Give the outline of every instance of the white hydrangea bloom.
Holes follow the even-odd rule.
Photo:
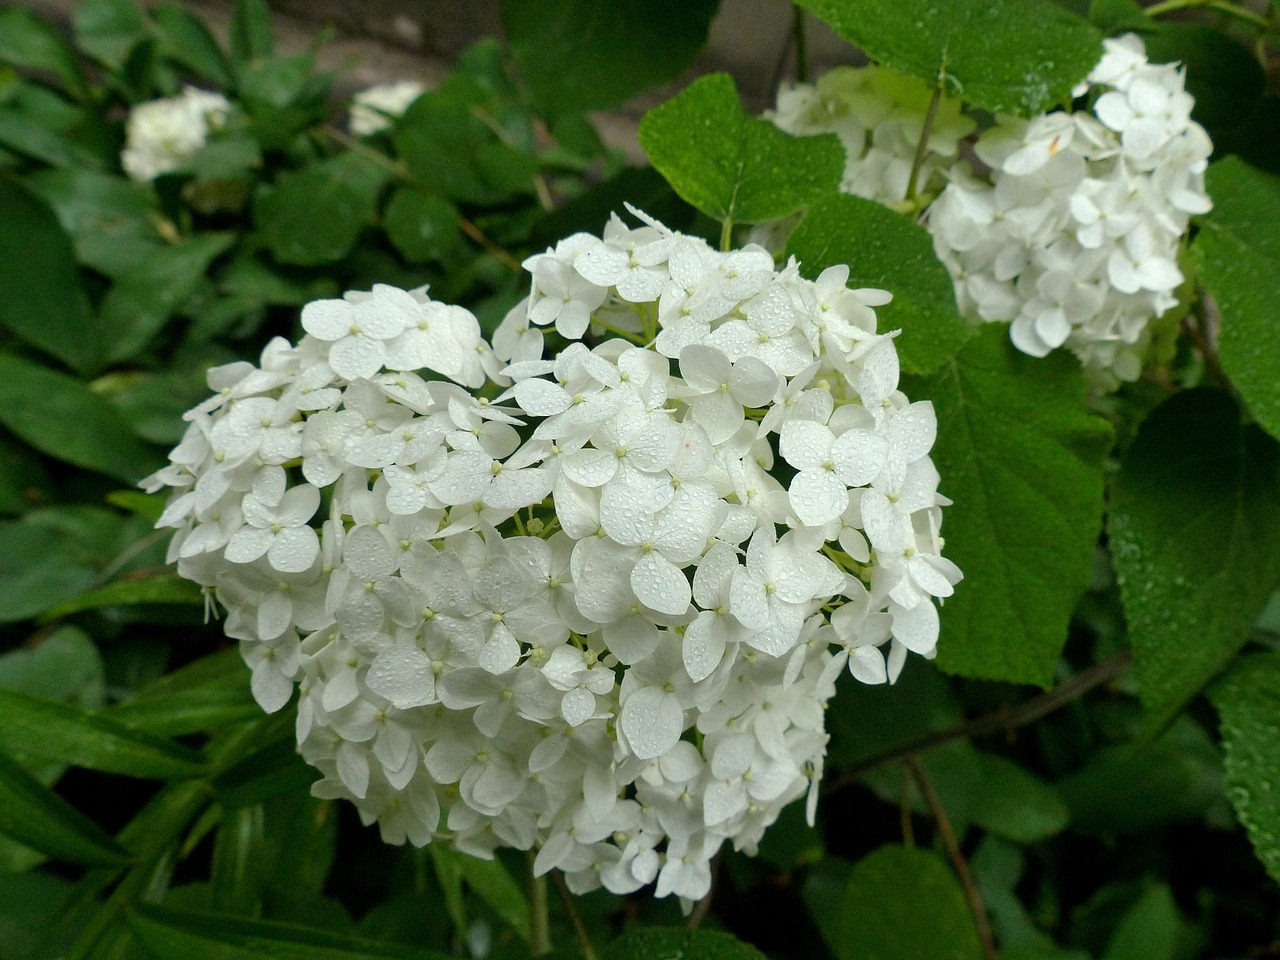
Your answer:
[[[204,145],[209,134],[225,124],[231,105],[224,96],[187,86],[180,96],[147,102],[133,107],[126,122],[126,145],[121,155],[122,168],[133,180],[146,181],[180,168]]]
[[[425,90],[425,85],[417,81],[407,80],[393,83],[374,85],[356,93],[353,97],[349,113],[348,126],[350,132],[358,136],[370,135],[388,128],[393,118],[401,116],[407,109]]]
[[[954,170],[951,183],[927,212],[936,251],[952,273],[961,310],[982,321],[1012,321],[1011,338],[1020,350],[1038,357],[1063,344],[1078,355],[1094,381],[1106,389],[1137,378],[1161,331],[1156,321],[1178,303],[1177,289],[1184,279],[1176,258],[1191,215],[1207,212],[1211,203],[1204,189],[1204,174],[1212,146],[1204,129],[1189,117],[1194,100],[1185,92],[1183,72],[1176,65],[1148,63],[1141,39],[1133,34],[1105,41],[1105,54],[1080,92],[1096,95],[1092,111],[1054,112],[1028,120],[1002,119],[977,142],[977,155],[991,170],[985,178]]]
[[[884,291],[847,290],[839,267],[810,282],[792,261],[779,271],[760,247],[724,253],[638,214],[639,229],[614,217],[601,238],[580,233],[527,261],[533,293],[510,313],[488,349],[468,311],[386,286],[306,306],[302,342],[272,341],[257,367],[239,362],[210,372],[215,396],[190,412],[187,436],[146,486],[174,490],[161,524],[178,529],[169,552],[182,574],[214,591],[253,674],[253,692],[265,710],[281,709],[298,686],[298,749],[321,773],[316,795],[350,800],[389,843],[443,841],[485,858],[500,846],[537,850],[536,870],[562,869],[572,890],[630,892],[653,882],[658,894],[698,900],[710,889],[710,860],[725,842],[751,852],[784,805],[808,793],[811,818],[827,740],[822,711],[843,668],[865,683],[893,682],[909,649],[931,658],[939,635],[935,602],[949,595],[961,572],[940,554],[941,494],[929,453],[936,430],[932,407],[902,395],[892,335],[877,332],[873,307],[888,300]],[[544,360],[543,344],[558,336],[564,349]]]
[[[780,128],[795,135],[836,134],[846,150],[846,165],[841,190],[892,206],[903,201],[907,195],[911,170],[934,90],[923,81],[880,66],[834,68],[813,84],[799,84],[779,91],[776,109],[765,115]],[[959,142],[973,131],[976,123],[961,111],[961,101],[944,95],[939,101],[917,182],[917,194],[939,191],[945,184],[944,172],[957,159]]]

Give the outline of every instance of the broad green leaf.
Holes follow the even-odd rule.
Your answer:
[[[751,223],[784,217],[826,195],[837,192],[844,168],[844,149],[833,135],[797,138],[783,132],[769,122],[748,114],[741,106],[733,79],[727,74],[709,74],[698,79],[674,98],[646,113],[637,132],[641,144],[653,164],[683,199],[720,222]]]
[[[236,238],[232,232],[209,232],[157,249],[146,259],[123,272],[102,302],[99,321],[102,334],[107,343],[105,362],[114,363],[130,358],[143,349],[163,328],[205,277],[212,262],[232,245]]]
[[[1068,823],[1069,811],[1055,789],[1021,766],[1003,757],[977,751],[969,742],[959,742],[932,749],[922,754],[921,759],[948,814],[957,825],[975,824],[994,834],[1025,844],[1035,843],[1059,833]],[[897,802],[901,792],[902,777],[899,763],[872,769],[865,778],[887,802]],[[916,790],[911,798],[916,813],[929,815],[929,807]]]
[[[1203,219],[1193,249],[1202,285],[1212,294],[1222,316],[1219,340],[1220,361],[1260,424],[1274,436],[1280,439],[1280,325],[1276,321],[1276,277],[1280,275],[1280,179],[1263,173],[1236,158],[1230,157],[1210,165],[1206,183],[1215,208]]]
[[[1273,94],[1261,97],[1255,104],[1248,118],[1238,126],[1228,132],[1220,142],[1215,143],[1215,151],[1220,156],[1233,154],[1257,168],[1274,175],[1280,175],[1280,152],[1275,149],[1274,131],[1280,128],[1280,96]]]
[[[877,62],[933,83],[944,82],[946,92],[993,112],[1032,116],[1068,99],[1071,89],[1095,66],[1102,54],[1100,34],[1093,26],[1048,0],[798,0],[798,5],[810,11]]]
[[[44,872],[6,873],[0,870],[0,944],[5,944],[0,953],[7,960],[29,960],[34,957],[51,955],[45,947],[45,940],[57,930],[72,886],[70,880]]]
[[[838,194],[821,199],[812,205],[788,241],[786,253],[800,260],[803,274],[813,279],[825,268],[839,264],[849,265],[849,288],[878,287],[893,293],[892,303],[876,309],[880,331],[903,330],[895,342],[903,371],[915,374],[931,374],[959,351],[972,334],[972,328],[958,315],[951,276],[935,255],[929,232],[878,203],[857,196]]]
[[[71,240],[48,205],[12,180],[0,180],[0,219],[7,229],[0,230],[0,323],[21,338],[81,371],[92,366],[100,355],[92,330],[90,306],[78,275]]]
[[[105,680],[103,663],[96,644],[81,629],[65,624],[51,632],[33,648],[21,647],[0,655],[0,689],[15,690],[37,698],[72,703],[91,710],[101,708],[105,698]]]
[[[1276,772],[1280,766],[1280,658],[1276,653],[1261,653],[1244,658],[1209,690],[1210,697],[1220,716],[1229,794],[1239,820],[1245,827],[1256,853],[1274,879],[1280,883],[1280,794],[1275,787]]]
[[[418,187],[457,202],[490,205],[534,191],[533,180],[539,165],[533,153],[532,115],[517,99],[517,94],[504,74],[501,48],[489,40],[465,50],[455,70],[439,87],[419,97],[394,125],[393,141]]]
[[[178,3],[167,2],[150,9],[150,16],[160,38],[162,51],[208,80],[222,87],[230,86],[231,74],[225,55],[203,21],[197,16]]]
[[[104,831],[3,753],[0,753],[0,833],[53,858],[91,866],[116,866],[127,864],[131,859],[131,854]]]
[[[0,623],[10,623],[34,618],[50,607],[74,597],[90,587],[96,575],[97,566],[92,557],[82,550],[75,533],[45,524],[41,515],[35,515],[12,522],[0,523]]]
[[[135,46],[147,38],[148,33],[137,4],[129,0],[81,0],[74,8],[72,17],[77,45],[85,52],[111,67],[122,67]]]
[[[1241,427],[1238,407],[1227,395],[1206,388],[1174,395],[1146,419],[1113,484],[1109,530],[1112,552],[1135,658],[1134,669],[1147,715],[1147,729],[1159,729],[1231,660],[1249,638],[1252,626],[1280,579],[1280,447],[1254,426]]]
[[[1142,740],[1104,747],[1091,753],[1082,766],[1054,785],[1070,810],[1072,831],[1102,836],[1123,836],[1154,830],[1176,823],[1211,819],[1222,811],[1228,823],[1231,813],[1220,809],[1225,806],[1221,753],[1202,728],[1188,717],[1180,717],[1156,741]]]
[[[0,749],[29,756],[45,758],[104,772],[151,779],[178,779],[200,775],[205,768],[198,754],[169,741],[140,731],[132,730],[104,716],[68,704],[35,698],[7,690],[0,690]]]
[[[963,891],[948,866],[934,854],[924,850],[885,844],[853,866],[838,914],[814,917],[838,960],[979,960],[983,956],[973,917]]]
[[[306,792],[318,778],[318,771],[299,757],[294,736],[294,709],[290,708],[262,721],[255,742],[262,744],[244,754],[217,774],[212,783],[222,807],[231,809],[268,801],[283,794]]]
[[[236,64],[241,67],[254,61],[270,57],[274,49],[274,32],[269,8],[265,0],[236,0],[230,26],[230,43],[232,56]]]
[[[1088,19],[1106,35],[1113,36],[1132,31],[1146,34],[1157,29],[1155,21],[1146,14],[1137,0],[1092,0],[1088,9]]]
[[[49,71],[59,79],[67,90],[79,96],[86,91],[84,77],[76,56],[57,31],[50,24],[27,9],[15,5],[0,9],[0,61],[17,66]]]
[[[355,152],[349,152],[315,164],[301,171],[282,174],[271,189],[263,194],[255,204],[255,219],[264,242],[278,261],[289,264],[312,266],[340,260],[350,251],[362,229],[375,213],[379,193],[389,177],[389,171]]]
[[[141,690],[131,699],[108,710],[104,716],[127,727],[166,737],[179,736],[213,728],[243,723],[261,718],[261,709],[252,699],[247,672],[238,650],[231,649],[203,658],[155,681]]]
[[[1158,883],[1148,888],[1121,920],[1101,960],[1173,960],[1178,956],[1180,916],[1169,887]]]
[[[15,441],[0,437],[0,514],[18,514],[26,512],[36,504],[48,499],[53,487],[52,481],[37,454],[28,447]]]
[[[142,604],[174,604],[198,606],[204,602],[201,589],[190,581],[182,579],[175,574],[163,574],[155,577],[133,580],[120,580],[63,602],[44,612],[42,619],[46,621],[58,619],[81,611],[105,607]]]
[[[946,555],[960,566],[965,578],[942,607],[938,663],[947,672],[990,679],[1047,685],[1066,637],[1071,612],[1089,582],[1102,511],[1102,463],[1113,439],[1109,425],[1084,410],[1085,381],[1074,358],[1060,351],[1040,360],[1017,352],[1009,343],[1007,325],[984,324],[963,350],[931,378],[914,380],[903,387],[913,400],[932,400],[937,414],[939,434],[931,456],[942,478],[940,491],[955,502],[942,512]]]
[[[534,0],[502,0],[503,22],[515,62],[530,88],[535,104],[547,114],[604,109],[615,106],[641,91],[675,80],[705,44],[709,24],[719,5],[719,0],[615,0],[604,5],[594,0],[572,0],[550,4]]]
[[[739,940],[726,932],[657,927],[635,928],[611,943],[603,952],[603,960],[765,960],[765,956],[754,947]]]
[[[61,132],[49,125],[46,118],[27,111],[5,106],[0,108],[0,146],[55,167],[95,167],[100,165],[92,154],[69,139]]]
[[[388,238],[396,249],[410,262],[421,262],[442,258],[456,248],[460,241],[459,212],[455,206],[445,199],[410,188],[401,188],[396,191],[387,205],[383,219]]]
[[[73,240],[76,260],[112,278],[152,256],[164,244],[155,224],[154,201],[144,187],[122,177],[77,168],[40,171],[30,177],[28,183],[53,209],[62,225]]]
[[[129,914],[128,923],[154,960],[325,960],[444,960],[444,954],[278,923],[242,919],[221,914],[176,910],[141,904]]]
[[[161,463],[157,452],[137,439],[120,413],[104,398],[73,378],[10,354],[0,354],[0,423],[37,449],[52,457],[132,483],[144,476]]]

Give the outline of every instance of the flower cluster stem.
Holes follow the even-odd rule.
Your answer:
[[[551,951],[549,916],[548,887],[546,875],[538,876],[534,874],[535,852],[529,851],[528,855],[530,903],[529,934],[530,953],[534,957],[540,957]]]
[[[552,881],[561,899],[573,927],[585,960],[600,960],[600,956],[590,936],[572,893],[569,889],[561,873],[553,870],[551,874]]]

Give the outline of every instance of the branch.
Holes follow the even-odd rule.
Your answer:
[[[997,956],[992,931],[985,906],[964,856],[958,844],[947,814],[923,765],[915,754],[905,758],[905,767],[909,769],[928,805],[937,824],[938,832],[963,888],[970,906],[984,954],[987,960],[996,960]]]
[[[862,773],[883,763],[902,758],[957,739],[982,736],[1000,732],[1007,733],[1038,720],[1115,678],[1129,666],[1133,655],[1126,649],[1082,671],[1053,689],[1013,708],[1003,707],[986,716],[966,721],[944,730],[932,732],[875,754],[844,770],[835,779],[828,792],[837,791],[852,784]]]

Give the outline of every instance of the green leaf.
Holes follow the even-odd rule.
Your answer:
[[[37,503],[47,499],[53,488],[52,482],[44,468],[39,456],[25,445],[0,437],[0,514],[17,514],[24,513]]]
[[[938,437],[931,456],[942,478],[941,491],[955,502],[944,510],[945,552],[966,576],[942,607],[938,664],[949,673],[1047,686],[1065,639],[1071,612],[1089,582],[1102,511],[1102,463],[1113,439],[1109,425],[1084,410],[1085,381],[1074,358],[1060,351],[1040,360],[1026,356],[1010,346],[1005,324],[984,324],[965,348],[933,377],[903,386],[914,400],[932,399],[938,418]]]
[[[410,263],[441,259],[457,247],[460,240],[459,212],[455,206],[445,199],[410,188],[400,188],[394,193],[384,212],[384,224],[389,241]]]
[[[0,833],[53,858],[90,866],[119,866],[131,862],[132,856],[108,834],[3,753],[0,753]]]
[[[212,262],[232,245],[236,238],[233,232],[210,232],[191,237],[180,243],[159,248],[144,260],[123,272],[102,302],[100,309],[100,326],[107,344],[106,363],[116,363],[136,355],[154,338],[204,279]]]
[[[377,207],[378,195],[389,177],[387,170],[355,152],[349,152],[313,165],[301,171],[282,174],[273,188],[263,194],[255,205],[255,220],[265,243],[277,260],[283,263],[310,266],[334,262],[347,255],[365,224],[370,221]]]
[[[151,9],[150,15],[161,40],[161,51],[220,87],[228,87],[233,79],[225,56],[215,39],[201,19],[179,4],[170,2],[161,4]]]
[[[7,960],[28,960],[51,955],[45,944],[46,939],[66,929],[59,929],[59,919],[65,921],[63,914],[72,885],[68,879],[41,872],[17,873],[0,873],[0,941],[9,952],[0,953]]]
[[[825,195],[837,192],[844,168],[844,150],[834,135],[797,138],[783,132],[769,122],[748,114],[741,106],[732,77],[721,73],[701,77],[672,99],[645,114],[638,131],[640,143],[652,162],[682,198],[716,220],[749,223],[785,217]]]
[[[46,118],[27,111],[6,107],[0,107],[0,146],[55,167],[70,167],[79,166],[94,167],[100,165],[96,157],[70,140],[60,132],[49,125]]]
[[[839,912],[815,918],[838,960],[975,960],[983,956],[975,925],[965,895],[949,868],[935,855],[924,850],[886,844],[859,861],[851,871]]]
[[[1169,887],[1163,883],[1150,886],[1122,919],[1103,956],[1103,960],[1173,960],[1178,955],[1180,916]]]
[[[90,307],[76,267],[71,241],[52,210],[41,199],[10,180],[0,180],[0,218],[7,227],[0,231],[0,323],[16,335],[81,371],[95,364],[98,354],[94,336],[85,336],[92,328]]]
[[[44,612],[42,619],[46,621],[62,618],[81,611],[105,607],[140,604],[176,604],[200,606],[203,602],[202,590],[191,582],[183,579],[174,574],[163,575],[137,580],[120,580],[64,602]]]
[[[156,452],[136,438],[121,415],[108,401],[75,379],[12,355],[0,353],[0,423],[40,451],[68,463],[103,473],[129,483],[135,482],[158,466],[160,459]]]
[[[1104,747],[1091,753],[1080,768],[1056,782],[1055,787],[1071,811],[1072,830],[1080,833],[1107,836],[1122,836],[1154,830],[1175,823],[1212,819],[1216,807],[1225,805],[1221,754],[1202,728],[1188,717],[1179,717],[1156,741],[1143,740]]]
[[[60,223],[72,237],[76,260],[112,278],[152,256],[164,244],[155,225],[156,212],[147,189],[122,177],[77,168],[39,171],[30,177],[28,183],[53,209]]]
[[[31,619],[50,607],[76,596],[89,587],[95,578],[97,567],[92,558],[80,549],[75,534],[46,524],[41,516],[28,516],[16,522],[0,524],[0,624]]]
[[[962,825],[974,824],[992,833],[1023,844],[1035,843],[1055,835],[1065,827],[1069,818],[1068,808],[1054,788],[1021,766],[1003,757],[978,751],[967,741],[939,747],[924,753],[921,758],[944,806],[959,830]],[[896,803],[901,794],[902,775],[899,763],[872,769],[865,778],[882,798]],[[923,815],[929,815],[929,807],[916,791],[912,797],[913,810]]]
[[[417,960],[445,960],[445,956],[434,952],[282,924],[244,919],[220,914],[176,910],[149,905],[140,905],[128,915],[129,925],[149,954],[157,960],[272,960]]]
[[[298,755],[291,710],[263,719],[263,744],[221,771],[212,782],[222,807],[230,809],[256,804],[287,794],[307,791],[318,778],[318,771]]]
[[[72,50],[52,26],[32,12],[18,6],[10,6],[0,9],[0,61],[16,66],[48,71],[57,77],[68,90],[80,96],[87,91],[80,64]]]
[[[503,23],[515,62],[530,88],[536,107],[548,114],[605,109],[616,105],[649,88],[673,81],[690,64],[705,42],[709,25],[720,0],[614,0],[606,5],[592,0],[567,0],[549,5],[538,0],[502,0]]]
[[[798,4],[814,14],[877,62],[931,83],[944,82],[949,93],[990,111],[1032,116],[1068,99],[1073,86],[1087,75],[1102,55],[1100,34],[1093,26],[1048,0],[797,0]]]
[[[786,253],[800,260],[803,274],[813,279],[829,265],[846,264],[850,267],[849,288],[872,287],[886,289],[894,295],[891,303],[877,309],[879,330],[903,330],[896,342],[902,370],[914,374],[931,374],[959,351],[974,331],[958,314],[951,276],[934,254],[932,239],[924,228],[878,203],[857,196],[838,194],[823,198],[812,205],[788,241]]]
[[[270,10],[265,0],[236,0],[230,27],[230,42],[232,57],[239,68],[255,61],[270,57],[274,50],[274,34]]]
[[[1109,535],[1135,659],[1134,667],[1150,730],[1159,729],[1231,660],[1248,639],[1254,623],[1280,579],[1280,459],[1276,442],[1253,426],[1241,426],[1238,408],[1227,395],[1206,388],[1175,395],[1149,416],[1126,455],[1113,485]]]
[[[529,926],[529,904],[522,889],[499,860],[485,860],[465,854],[440,844],[432,844],[428,848],[439,872],[455,874],[512,929],[521,937],[527,937]]]
[[[122,67],[136,45],[147,38],[148,32],[137,5],[130,0],[82,0],[75,7],[72,17],[78,46],[84,51],[110,67]]]
[[[65,625],[53,631],[34,647],[14,649],[0,656],[0,689],[15,690],[33,697],[76,704],[87,709],[99,709],[105,700],[105,680],[103,663],[96,644],[81,630],[73,626]]]
[[[655,927],[636,928],[611,943],[603,953],[604,960],[765,960],[765,956],[754,947],[738,940],[729,934],[717,931]]]
[[[1274,436],[1280,439],[1280,328],[1275,315],[1275,279],[1280,273],[1280,181],[1231,156],[1210,166],[1206,180],[1215,208],[1204,218],[1192,249],[1203,286],[1212,294],[1223,317],[1219,337],[1220,361],[1260,424]]]
[[[1256,854],[1276,881],[1280,883],[1280,795],[1275,788],[1275,773],[1280,767],[1280,675],[1280,656],[1274,653],[1260,653],[1244,658],[1227,674],[1210,688],[1209,695],[1220,716],[1227,777],[1231,802],[1253,845]]]
[[[198,754],[164,739],[130,729],[104,716],[67,704],[44,700],[7,690],[0,690],[0,749],[29,756],[47,758],[98,771],[150,779],[178,779],[200,775],[206,769]]]
[[[106,711],[104,716],[127,727],[160,736],[173,737],[259,719],[262,712],[252,698],[246,668],[236,648],[205,657],[162,677],[140,690],[133,698]]]

